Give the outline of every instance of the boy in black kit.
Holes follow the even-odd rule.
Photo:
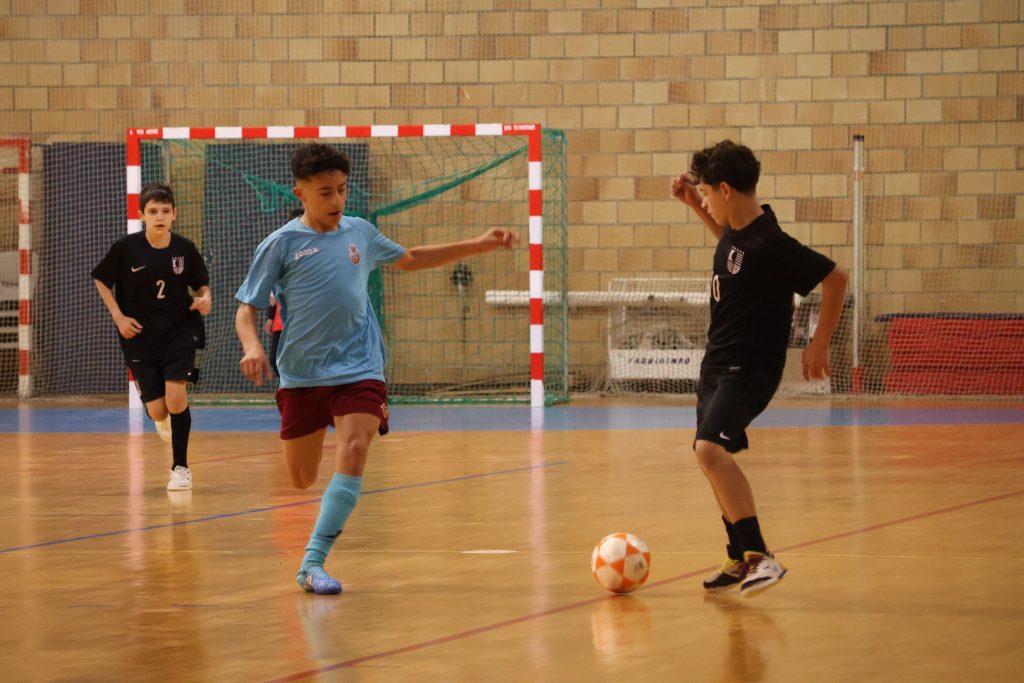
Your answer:
[[[145,231],[130,234],[117,240],[91,274],[101,297],[111,314],[120,334],[119,340],[124,356],[149,415],[155,422],[161,438],[172,443],[173,461],[168,491],[183,491],[192,489],[192,476],[187,464],[187,451],[191,422],[187,399],[186,384],[197,380],[196,351],[205,347],[205,332],[202,317],[210,312],[212,301],[208,273],[203,259],[192,240],[170,232],[177,215],[172,190],[165,184],[149,184],[141,192],[139,217],[145,225]]]
[[[689,175],[681,175],[672,182],[671,193],[698,215],[718,241],[714,257],[708,341],[699,379],[696,436],[693,446],[697,459],[715,494],[728,535],[727,558],[720,569],[703,583],[710,591],[739,587],[744,597],[758,594],[781,580],[787,571],[769,552],[759,529],[752,488],[732,455],[748,447],[746,427],[765,409],[781,381],[792,319],[794,292],[805,296],[821,282],[822,300],[818,326],[802,357],[804,378],[821,379],[829,374],[829,343],[840,316],[849,275],[830,259],[806,247],[782,231],[769,205],[759,205],[755,192],[761,165],[749,148],[726,140],[694,154]]]

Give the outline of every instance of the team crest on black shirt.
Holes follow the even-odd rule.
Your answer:
[[[184,257],[183,256],[179,257],[172,257],[172,268],[174,273],[179,275],[183,273],[184,267]]]
[[[740,271],[745,253],[745,252],[735,247],[732,247],[727,257],[727,269],[729,273],[735,275]]]
[[[348,247],[348,251],[350,260],[353,264],[359,264],[360,260],[360,255],[357,246],[353,243],[349,243]]]

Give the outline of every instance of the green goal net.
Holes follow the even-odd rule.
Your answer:
[[[193,390],[193,400],[225,403],[270,401],[274,386],[255,387],[239,373],[240,347],[234,331],[235,293],[244,278],[256,246],[301,206],[293,194],[289,160],[297,146],[314,141],[335,145],[346,152],[352,162],[346,213],[368,219],[390,238],[406,247],[470,239],[495,226],[518,231],[524,244],[518,249],[477,256],[432,271],[404,272],[384,266],[371,277],[371,299],[384,331],[389,356],[386,372],[392,402],[529,402],[531,397],[530,250],[527,245],[530,221],[528,138],[522,135],[291,139],[144,139],[141,150],[141,184],[163,180],[174,188],[179,212],[175,230],[196,242],[208,264],[215,307],[207,319],[208,346],[202,354],[200,381]],[[565,136],[560,130],[542,131],[543,277],[548,300],[544,308],[544,402],[550,404],[568,399]]]

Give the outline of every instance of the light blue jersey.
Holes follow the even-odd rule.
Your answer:
[[[404,248],[384,236],[367,220],[344,216],[337,232],[319,232],[294,219],[268,236],[257,248],[247,276],[236,294],[236,300],[263,310],[272,290],[277,294],[284,323],[277,359],[281,388],[341,385],[368,379],[384,381],[385,350],[380,327],[369,301],[367,283],[370,274],[378,265],[395,261],[405,253]]]

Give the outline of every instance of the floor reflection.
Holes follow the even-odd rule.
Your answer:
[[[622,660],[647,655],[650,651],[652,632],[651,620],[647,607],[642,599],[631,595],[623,594],[610,597],[594,604],[591,609],[591,626],[594,649],[611,664]]]
[[[783,633],[769,614],[735,592],[705,593],[704,602],[714,606],[725,619],[727,627],[727,653],[723,672],[719,680],[725,683],[756,683],[766,680],[770,662],[768,643],[784,643]]]

